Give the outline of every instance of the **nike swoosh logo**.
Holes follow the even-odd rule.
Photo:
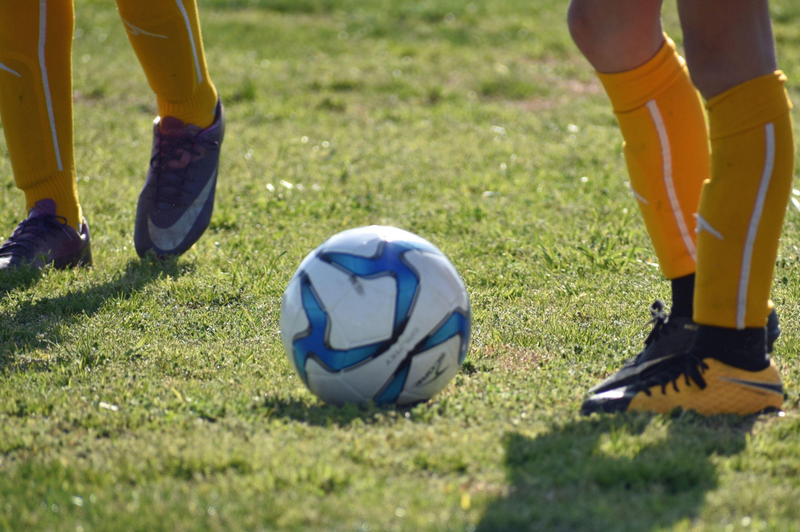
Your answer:
[[[203,208],[215,184],[218,169],[215,169],[213,176],[209,179],[206,185],[195,200],[175,223],[169,227],[163,228],[156,226],[148,214],[148,231],[151,240],[156,247],[164,251],[169,251],[178,247],[183,241],[195,223]]]
[[[767,383],[758,381],[742,380],[733,378],[721,377],[718,379],[747,387],[751,387],[776,393],[783,395],[783,389],[782,384]]]
[[[674,353],[659,358],[646,361],[636,365],[625,367],[617,373],[607,378],[597,385],[589,390],[589,394],[594,394],[599,393],[595,390],[601,389],[613,383],[639,377],[647,370],[652,367],[675,357]]]
[[[18,72],[8,67],[2,63],[0,63],[0,70],[2,70],[10,73],[18,77],[23,77]]]
[[[662,363],[667,360],[675,357],[677,355],[666,355],[656,359],[649,360],[638,365],[634,367],[637,373],[642,373],[646,369],[657,364]]]
[[[156,34],[148,32],[139,27],[135,26],[126,20],[124,18],[123,20],[124,23],[128,28],[129,33],[134,36],[143,35],[164,39],[167,39],[167,37],[163,35]]]

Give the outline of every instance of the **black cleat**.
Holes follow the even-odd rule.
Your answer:
[[[657,299],[650,307],[652,329],[645,341],[645,347],[638,355],[626,361],[621,369],[590,389],[588,394],[598,394],[613,389],[629,385],[638,379],[640,375],[656,371],[658,366],[676,356],[686,352],[691,345],[698,325],[689,317],[670,317],[664,310],[664,303]],[[774,308],[768,317],[767,326],[767,352],[771,354],[775,342],[780,334],[780,329],[777,315]]]
[[[38,270],[49,264],[58,269],[80,266],[91,266],[92,260],[89,227],[84,219],[80,233],[67,223],[65,218],[56,215],[56,205],[53,200],[45,199],[37,202],[30,212],[28,217],[20,223],[8,240],[0,246],[0,271],[7,270],[26,265]]]
[[[756,365],[753,360],[743,364],[736,364],[731,360],[723,361],[718,358],[706,355],[694,346],[689,352],[670,357],[632,383],[598,393],[587,398],[581,408],[581,415],[589,415],[593,413],[621,413],[634,411],[669,414],[676,410],[693,411],[706,416],[718,414],[735,414],[743,416],[780,410],[784,401],[783,388],[778,369],[768,356],[763,355]]]

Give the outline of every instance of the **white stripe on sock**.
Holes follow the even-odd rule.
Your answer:
[[[662,116],[655,100],[649,100],[646,105],[656,128],[661,146],[663,169],[663,178],[671,208],[681,235],[687,250],[692,259],[696,262],[696,248],[684,219],[678,198],[674,186],[671,151],[668,134]]]
[[[198,85],[202,84],[203,80],[200,66],[194,37],[188,15],[182,2],[182,0],[175,0],[178,7],[182,15],[188,32],[192,50]]]
[[[21,77],[21,74],[20,74],[16,71],[1,63],[0,64],[0,70],[2,70],[10,73],[18,77]]]
[[[52,102],[45,59],[46,25],[46,0],[40,0],[39,40],[38,47],[38,55],[41,74],[51,132],[58,169],[59,171],[63,171],[63,166],[58,142]]]
[[[742,330],[745,326],[745,321],[747,306],[747,298],[753,250],[764,206],[766,196],[769,186],[774,167],[775,151],[775,142],[774,123],[765,124],[766,148],[765,162],[759,187],[755,205],[748,228],[743,254],[740,278],[737,311],[737,328]]]

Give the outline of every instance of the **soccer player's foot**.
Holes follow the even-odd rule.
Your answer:
[[[37,202],[30,211],[28,217],[20,223],[8,240],[0,246],[0,270],[7,270],[25,265],[38,269],[50,264],[59,269],[78,266],[90,266],[92,261],[89,227],[84,219],[80,232],[68,224],[65,218],[56,215],[56,205],[53,200],[45,199]]]
[[[139,197],[134,234],[134,242],[137,253],[142,256],[152,249],[157,256],[179,255],[188,250],[201,236],[209,224],[213,209],[220,152],[224,134],[224,113],[222,105],[218,102],[214,122],[206,129],[186,124],[174,117],[164,117],[156,120],[154,127],[154,141],[150,166],[145,185]]]
[[[666,315],[663,301],[657,300],[650,306],[652,329],[645,341],[645,347],[640,353],[625,362],[618,371],[590,389],[589,394],[595,394],[628,385],[636,381],[641,374],[651,371],[657,366],[680,354],[685,353],[692,344],[697,326],[691,318]],[[778,318],[774,308],[768,318],[766,333],[767,337],[767,352],[772,353],[774,343],[780,334]]]
[[[697,334],[704,338],[697,338],[688,352],[673,357],[643,373],[631,384],[607,390],[591,396],[584,402],[581,410],[582,414],[642,411],[667,414],[676,409],[693,410],[703,415],[726,414],[750,415],[763,412],[780,410],[784,400],[782,383],[778,370],[765,351],[765,337],[758,339],[759,330],[748,330],[745,334],[751,337],[743,342],[743,349],[725,349],[719,350],[714,347],[714,338],[720,338],[719,329],[700,326]],[[752,346],[760,342],[760,354],[758,346]]]

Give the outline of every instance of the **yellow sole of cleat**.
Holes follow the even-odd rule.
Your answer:
[[[702,389],[692,380],[688,385],[683,376],[673,383],[668,384],[662,389],[661,385],[649,388],[650,394],[639,392],[631,401],[627,411],[643,411],[667,414],[676,409],[693,410],[704,415],[727,414],[749,415],[780,410],[785,400],[780,375],[774,363],[770,361],[770,366],[760,371],[748,371],[725,364],[715,359],[704,359],[708,368],[702,372],[707,386]]]

